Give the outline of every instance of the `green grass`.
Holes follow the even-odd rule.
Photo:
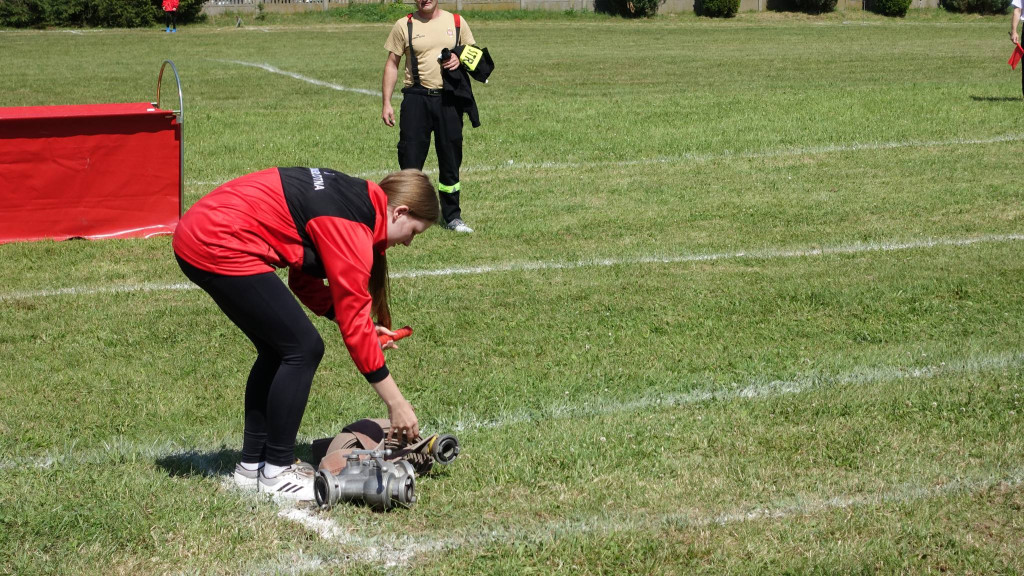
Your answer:
[[[464,452],[451,468],[419,480],[414,508],[381,515],[349,505],[309,516],[335,531],[326,536],[285,515],[289,510],[226,487],[239,453],[243,380],[254,355],[249,344],[202,291],[185,289],[166,239],[0,245],[0,574],[304,573],[337,574],[1023,573],[1024,379],[1021,145],[1019,78],[1006,67],[1005,20],[925,10],[896,21],[857,11],[817,17],[769,12],[716,21],[683,15],[636,21],[576,14],[535,19],[465,15],[499,65],[490,85],[476,89],[484,126],[465,130],[464,211],[476,234],[461,237],[434,230],[390,254],[395,320],[417,330],[387,361],[426,430],[457,432]],[[160,61],[174,59],[184,83],[187,203],[240,174],[275,165],[323,165],[376,179],[395,167],[396,130],[381,125],[379,97],[327,88],[234,62],[257,63],[349,88],[379,89],[388,23],[335,12],[235,24],[223,18],[167,35],[150,30],[0,31],[0,106],[152,100]],[[316,319],[328,346],[300,432],[301,448],[359,418],[383,416],[382,406],[354,369],[332,323]]]

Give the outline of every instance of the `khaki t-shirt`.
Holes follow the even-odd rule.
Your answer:
[[[417,13],[413,13],[413,47],[417,60],[421,86],[430,89],[443,89],[441,66],[437,59],[443,48],[455,48],[455,31],[454,14],[439,9],[441,14],[437,17],[430,20],[422,20]],[[404,86],[413,86],[412,70],[407,52],[409,47],[407,35],[408,30],[407,17],[402,17],[394,25],[385,44],[385,49],[394,54],[406,57]],[[461,18],[459,37],[460,44],[465,45],[476,44],[465,17]]]

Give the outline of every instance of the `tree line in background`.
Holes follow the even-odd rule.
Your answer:
[[[164,21],[164,14],[161,0],[0,0],[0,26],[20,28],[71,27],[120,27],[125,28],[153,26]],[[178,24],[193,22],[202,17],[201,12],[206,0],[180,0],[177,12]]]
[[[1012,0],[940,0],[940,6],[952,12],[963,13],[994,14],[1005,14]],[[788,11],[820,14],[834,11],[838,0],[767,0],[767,9],[775,11]],[[649,17],[656,14],[659,6],[665,0],[609,0],[608,11],[627,17]],[[739,9],[741,0],[695,0],[695,12],[699,15],[709,17],[734,17]],[[905,16],[913,0],[866,0],[866,9],[882,15],[901,17]]]
[[[74,27],[146,27],[162,23],[164,18],[160,0],[0,0],[0,26],[17,28]],[[632,18],[655,16],[664,0],[596,0],[596,10]],[[940,5],[949,11],[961,13],[1005,14],[1012,0],[940,0]],[[832,12],[836,9],[837,0],[767,0],[768,10],[803,12],[817,14]],[[734,17],[739,10],[740,0],[696,0],[695,11],[698,15],[709,17]],[[354,4],[347,8],[361,13],[348,16],[379,16],[394,19],[393,13],[404,14],[407,8],[399,2],[384,2],[377,4]],[[905,15],[913,0],[866,0],[867,9],[882,15],[901,17]],[[185,24],[202,19],[202,9],[207,0],[180,0],[177,16],[178,24]],[[369,10],[375,14],[361,14]]]

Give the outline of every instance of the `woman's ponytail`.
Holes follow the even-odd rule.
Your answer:
[[[408,215],[431,223],[437,222],[440,212],[437,194],[427,175],[419,170],[407,169],[386,176],[379,184],[388,199],[387,203],[388,207],[407,206],[409,210]],[[369,285],[369,290],[372,300],[371,312],[377,324],[391,329],[391,316],[388,303],[390,287],[386,255],[382,252],[374,254]]]
[[[391,316],[388,303],[390,288],[386,254],[382,252],[374,254],[369,283],[369,291],[372,300],[371,313],[377,324],[391,329]]]

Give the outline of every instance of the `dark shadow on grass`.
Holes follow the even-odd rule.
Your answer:
[[[241,454],[238,450],[223,448],[219,450],[210,452],[189,451],[170,455],[157,459],[155,463],[161,468],[167,471],[169,476],[186,478],[194,476],[213,477],[224,476],[233,471],[235,464],[240,461]]]
[[[191,476],[216,477],[226,476],[232,473],[236,464],[241,461],[241,454],[240,450],[223,447],[219,450],[208,452],[190,451],[174,454],[160,458],[155,461],[156,465],[166,471],[170,477],[182,477],[186,478]],[[298,444],[296,448],[296,457],[309,463],[312,453],[309,444]]]
[[[977,102],[1017,102],[1024,101],[1024,97],[1019,96],[1015,97],[999,97],[977,96],[972,95],[971,99]]]

